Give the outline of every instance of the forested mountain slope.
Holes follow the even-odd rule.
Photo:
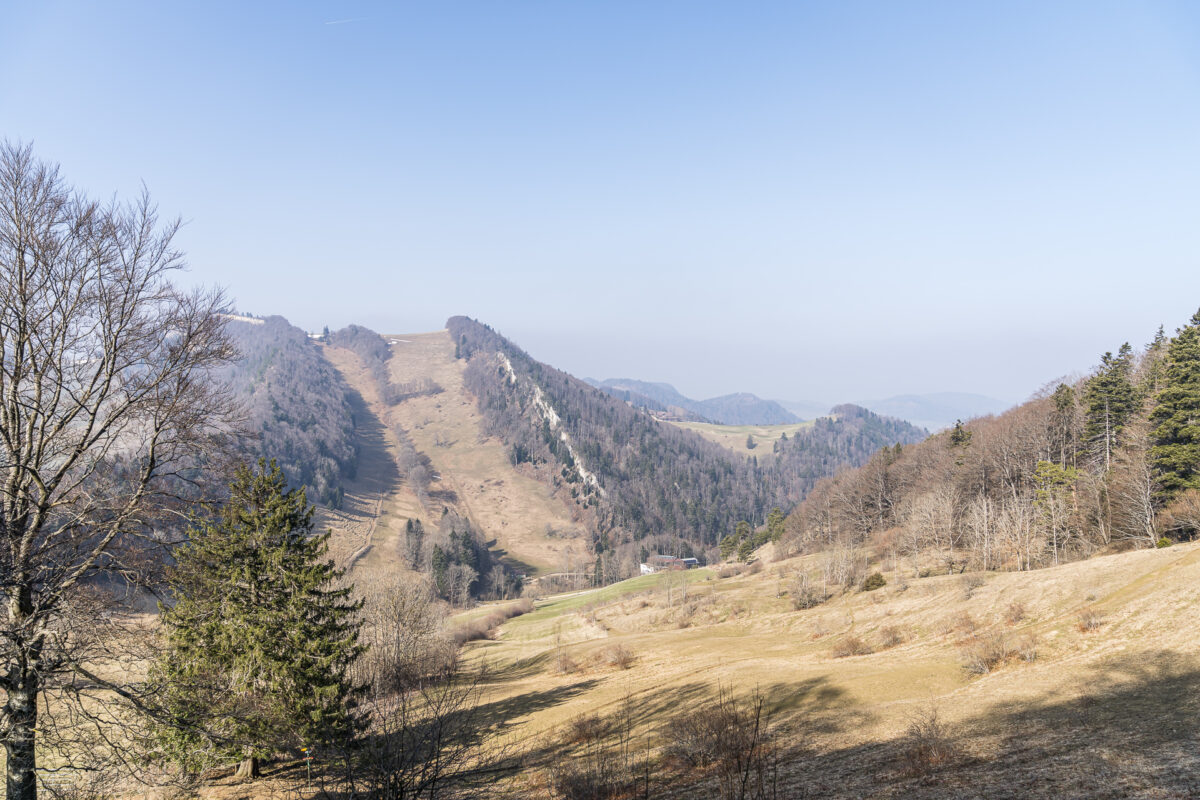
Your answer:
[[[568,573],[606,581],[629,575],[646,553],[659,550],[703,556],[743,520],[762,525],[772,508],[790,509],[820,479],[845,466],[860,464],[880,447],[920,440],[923,430],[847,405],[756,452],[740,454],[672,425],[534,359],[488,328],[465,318],[451,319],[448,332],[384,336],[355,325],[313,340],[279,317],[230,321],[244,357],[226,376],[247,405],[257,434],[252,455],[275,457],[293,482],[311,486],[310,497],[326,506],[321,525],[334,528],[333,554],[374,581],[397,567],[438,573],[445,597],[504,595],[517,574]]]
[[[215,377],[226,382],[247,411],[249,427],[255,438],[249,443],[252,457],[275,458],[294,485],[307,485],[310,500],[334,507],[341,505],[344,481],[354,477],[356,466],[355,424],[349,394],[350,390],[338,371],[321,356],[321,347],[280,315],[265,318],[233,317],[226,324],[241,358]]]
[[[1064,383],[1001,415],[976,418],[911,447],[882,449],[863,467],[821,481],[789,518],[787,544],[792,551],[873,543],[910,558],[914,565],[934,559],[946,568],[1023,569],[1045,566],[1119,547],[1148,546],[1196,536],[1200,524],[1200,312],[1171,339],[1160,333],[1137,353],[1128,343],[1102,356],[1100,365],[1078,382]]]
[[[461,316],[447,322],[459,357],[467,360],[466,387],[477,397],[489,431],[506,443],[513,464],[527,464],[553,486],[566,492],[575,505],[587,513],[599,564],[612,577],[622,573],[643,550],[663,549],[691,554],[713,546],[743,519],[759,525],[773,506],[791,507],[819,477],[861,460],[885,444],[922,439],[923,430],[852,407],[841,407],[838,413],[780,445],[779,456],[767,464],[737,456],[693,432],[676,428],[563,372],[538,362],[488,327]]]

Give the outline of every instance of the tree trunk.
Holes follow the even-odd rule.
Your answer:
[[[260,777],[259,762],[258,757],[251,755],[246,755],[240,763],[236,772],[233,778],[245,781],[249,781]]]
[[[37,800],[35,737],[37,712],[36,689],[27,686],[9,693],[6,712],[11,725],[9,740],[6,744],[7,765],[6,800]],[[30,674],[26,680],[35,680]]]

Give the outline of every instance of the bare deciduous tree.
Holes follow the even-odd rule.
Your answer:
[[[74,680],[100,681],[91,673],[77,615],[84,594],[132,577],[170,499],[195,488],[197,457],[217,452],[232,407],[205,375],[234,356],[223,329],[223,296],[217,291],[181,293],[168,280],[182,265],[182,254],[172,246],[179,222],[161,224],[146,192],[132,205],[92,203],[66,186],[56,167],[35,159],[30,146],[0,144],[0,590],[6,607],[0,617],[0,738],[7,752],[7,795],[10,800],[33,800],[37,792],[35,738],[54,728],[38,719],[40,697]]]

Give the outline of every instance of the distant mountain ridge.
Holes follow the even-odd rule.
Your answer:
[[[952,427],[956,420],[966,420],[1003,412],[1015,404],[992,397],[979,394],[960,392],[935,392],[931,393],[897,395],[881,399],[855,401],[855,405],[861,406],[881,415],[903,420],[933,432]],[[829,405],[813,401],[793,401],[783,400],[778,403],[789,411],[805,419],[823,416],[829,413]]]
[[[771,425],[796,423],[802,420],[777,402],[748,393],[736,393],[703,400],[695,400],[679,393],[671,384],[622,378],[602,380],[584,379],[588,383],[639,408],[664,412],[684,421],[710,422],[727,425]]]

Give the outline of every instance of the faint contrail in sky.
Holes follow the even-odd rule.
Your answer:
[[[350,18],[338,20],[328,21],[325,22],[324,25],[337,25],[367,20],[369,18],[363,17],[358,17],[354,18]]]

